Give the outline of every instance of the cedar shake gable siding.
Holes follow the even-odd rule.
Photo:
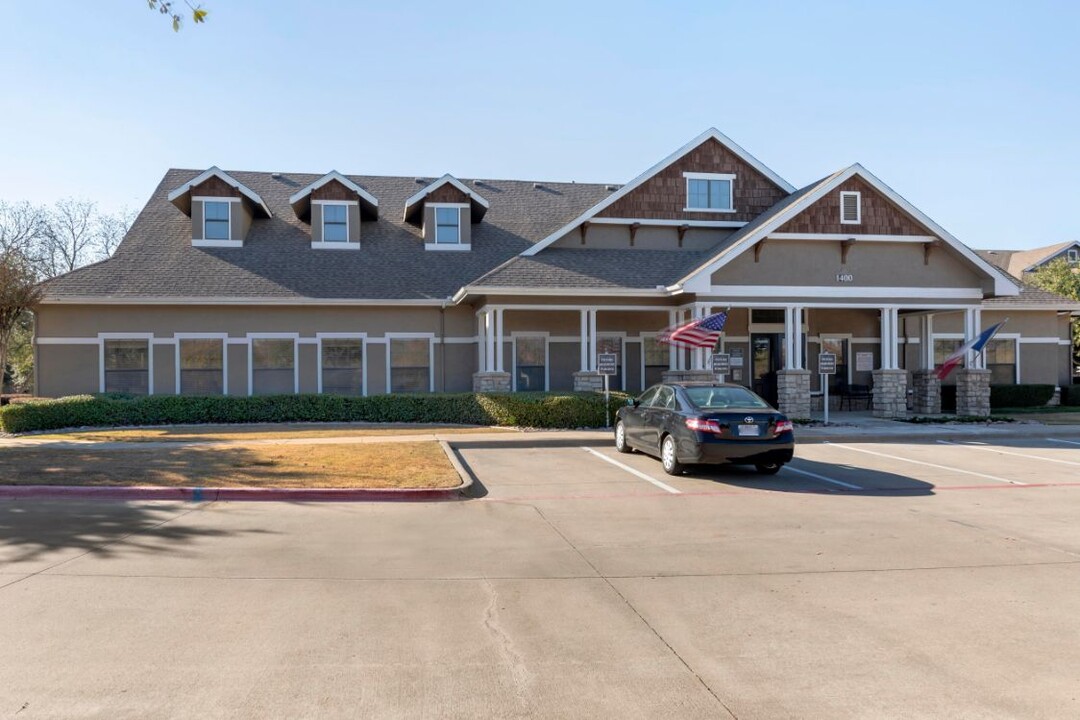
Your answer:
[[[311,193],[311,200],[344,201],[357,200],[357,193],[346,187],[337,180],[331,180],[320,187],[315,189]]]
[[[857,175],[841,184],[775,231],[779,233],[808,233],[862,235],[934,235],[931,231],[915,221],[906,213],[898,208]],[[857,224],[841,224],[840,219],[840,192],[860,192],[861,208],[861,222]]]
[[[191,195],[196,196],[219,197],[228,197],[239,198],[243,196],[238,189],[231,186],[217,176],[212,176],[198,185],[191,188]]]
[[[423,203],[469,203],[470,199],[466,194],[453,185],[446,183],[430,192],[424,200]]]
[[[715,139],[710,138],[596,215],[603,218],[668,219],[700,220],[709,219],[749,222],[783,198],[787,193]],[[733,192],[734,212],[685,211],[687,204],[687,182],[683,172],[732,174],[736,176]]]

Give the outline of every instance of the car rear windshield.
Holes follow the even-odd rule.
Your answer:
[[[747,389],[735,387],[694,387],[685,389],[686,394],[693,405],[702,409],[720,409],[732,407],[745,408],[765,408],[770,407],[763,400]]]

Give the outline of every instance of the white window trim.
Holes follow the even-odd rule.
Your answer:
[[[321,232],[322,242],[311,242],[312,248],[339,247],[347,247],[351,244],[359,244],[351,242],[351,222],[349,210],[349,203],[345,201],[314,201],[323,206],[323,211],[321,214],[321,221],[322,225]],[[326,219],[325,208],[328,206],[341,206],[346,208],[345,219],[346,237],[344,241],[326,241]],[[352,204],[358,204],[355,200]]]
[[[429,342],[429,392],[435,392],[435,334],[422,332],[388,332],[384,334],[386,349],[385,353],[386,367],[386,393],[390,394],[392,390],[392,375],[391,348],[393,339],[420,339],[427,338]]]
[[[518,338],[543,338],[544,342],[544,391],[548,393],[550,386],[550,333],[542,331],[513,331],[510,333],[512,350],[512,391],[517,393],[517,342]]]
[[[203,204],[202,211],[202,238],[197,240],[193,240],[193,245],[197,243],[204,247],[232,247],[243,242],[239,240],[232,239],[232,230],[233,200],[229,198],[208,198],[202,200]],[[227,204],[228,211],[227,230],[227,239],[207,239],[206,226],[207,221],[206,212],[206,202],[223,202]],[[222,245],[217,243],[231,243],[228,245]],[[240,202],[237,198],[235,202]]]
[[[294,385],[293,394],[299,394],[299,356],[300,336],[298,332],[285,332],[281,333],[247,333],[246,337],[248,342],[248,351],[247,372],[248,378],[247,396],[253,396],[253,375],[254,371],[253,360],[253,341],[259,339],[290,339],[294,341]]]
[[[216,240],[194,239],[192,241],[192,247],[217,248],[243,248],[243,240]]]
[[[368,341],[366,333],[346,332],[327,332],[323,333],[316,333],[318,370],[317,377],[317,394],[323,394],[323,374],[322,343],[323,339],[360,339],[362,348],[361,369],[362,391],[361,396],[366,397],[368,393]]]
[[[425,250],[469,250],[472,246],[463,242],[462,223],[463,223],[462,210],[470,205],[463,203],[427,203],[425,206],[433,208],[433,221],[435,225],[433,233],[430,241],[425,241]],[[439,208],[445,209],[449,208],[458,209],[458,235],[457,242],[453,243],[437,243],[438,229],[438,222],[437,217]],[[427,237],[426,228],[421,228],[426,239]]]
[[[686,201],[683,212],[724,213],[736,213],[734,202],[734,188],[737,176],[733,174],[688,172],[684,172],[683,175],[685,181]],[[725,180],[729,182],[729,208],[698,208],[690,207],[689,203],[690,193],[689,184],[691,180]]]
[[[840,191],[840,224],[847,225],[856,225],[861,224],[861,192],[857,191]],[[856,220],[845,220],[844,215],[844,198],[847,196],[854,196],[856,199]]]
[[[202,340],[219,339],[222,344],[222,370],[223,376],[222,395],[227,397],[229,393],[228,380],[228,353],[229,337],[228,333],[174,333],[173,340],[175,347],[175,395],[181,395],[181,359],[180,340]]]
[[[148,395],[154,395],[154,378],[153,347],[154,333],[99,333],[97,342],[99,347],[99,393],[105,393],[105,340],[143,340],[147,341],[148,359],[147,369],[148,373]]]

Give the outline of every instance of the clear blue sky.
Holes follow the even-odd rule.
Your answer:
[[[69,195],[97,200],[105,208],[140,207],[168,167],[180,167],[383,174],[625,182],[706,128],[716,126],[798,187],[858,160],[965,242],[976,247],[1034,246],[1080,237],[1080,41],[1080,2],[593,2],[497,3],[204,0],[210,20],[176,33],[141,0],[0,2],[0,66],[5,70],[0,112],[0,199],[46,202]]]

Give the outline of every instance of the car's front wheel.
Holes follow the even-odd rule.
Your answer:
[[[669,435],[664,437],[661,446],[661,458],[662,466],[665,472],[670,475],[681,475],[684,470],[683,464],[678,461],[676,451],[676,442],[673,436]]]
[[[626,443],[625,426],[622,421],[617,421],[615,428],[615,448],[620,453],[632,453],[632,448]]]
[[[764,475],[774,475],[778,473],[782,466],[782,463],[775,463],[759,463],[755,465],[755,468],[758,473]]]

